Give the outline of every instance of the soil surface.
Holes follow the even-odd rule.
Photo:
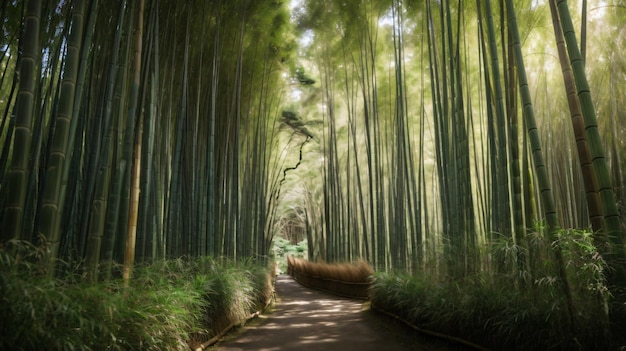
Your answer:
[[[230,351],[245,351],[249,350],[264,351],[292,350],[305,351],[323,350],[328,351],[338,350],[342,351],[417,350],[469,350],[458,345],[454,345],[439,339],[418,333],[396,320],[370,310],[363,301],[338,297],[322,292],[305,288],[288,276],[282,275],[276,278],[276,302],[273,308],[246,326],[231,333],[209,350]]]

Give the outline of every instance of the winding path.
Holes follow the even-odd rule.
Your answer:
[[[457,346],[452,346],[442,341],[425,336],[418,335],[412,330],[393,320],[370,311],[363,302],[339,297],[303,287],[288,276],[276,277],[276,289],[277,299],[274,311],[261,316],[258,321],[232,334],[209,350],[230,351],[273,351],[284,350],[313,351],[318,350],[329,351],[338,350],[342,351],[417,350],[465,350]]]

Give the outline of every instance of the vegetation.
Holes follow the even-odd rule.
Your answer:
[[[2,345],[26,349],[49,347],[59,349],[86,348],[167,349],[184,347],[187,340],[199,340],[240,319],[272,294],[267,272],[281,171],[288,157],[277,152],[283,82],[280,76],[293,49],[287,30],[288,14],[286,6],[247,1],[56,1],[3,1],[0,10],[1,123],[0,194],[0,243],[8,273],[3,278]],[[16,244],[42,248],[36,260],[13,251]]]
[[[2,92],[17,91],[17,96],[2,100],[3,120],[0,136],[3,147],[1,200],[3,224],[2,241],[20,239],[35,243],[43,239],[51,250],[51,262],[84,260],[92,280],[98,281],[111,273],[96,277],[98,264],[125,263],[128,277],[135,260],[141,262],[186,256],[224,256],[232,258],[267,258],[274,233],[274,221],[283,170],[293,166],[300,140],[281,140],[291,129],[280,120],[287,81],[283,76],[295,47],[289,33],[288,8],[280,3],[247,1],[199,1],[183,3],[172,1],[73,1],[45,2],[39,1],[3,2],[1,17],[4,32],[2,46]],[[295,148],[294,152],[279,152],[280,148]]]
[[[596,336],[610,347],[621,345],[626,294],[625,128],[626,34],[624,5],[619,1],[513,0],[490,1],[310,0],[204,0],[8,1],[0,3],[0,243],[7,250],[7,264],[25,270],[2,284],[44,289],[60,287],[117,291],[141,289],[144,267],[182,260],[248,260],[267,266],[275,236],[305,247],[308,259],[330,263],[366,260],[379,274],[426,286],[428,297],[447,296],[447,301],[483,299],[486,312],[464,309],[483,317],[490,311],[516,320],[538,298],[532,319],[546,328],[550,347],[584,347]],[[14,241],[50,250],[37,265],[12,251]],[[75,301],[73,293],[67,294],[49,301]],[[212,277],[214,286],[228,287],[232,284]],[[509,333],[510,320],[498,324]],[[591,317],[599,330],[588,330]]]
[[[312,262],[305,260],[296,258],[289,256],[288,259],[290,268],[303,274],[324,279],[342,281],[340,282],[357,283],[369,283],[370,279],[374,272],[371,266],[366,261],[361,261],[350,263],[337,263],[331,264],[319,262]]]
[[[576,328],[571,327],[567,304],[558,284],[558,277],[551,275],[553,269],[550,262],[545,262],[541,269],[545,275],[530,279],[527,271],[501,276],[496,280],[490,275],[482,273],[457,281],[441,281],[431,276],[384,273],[379,273],[375,275],[371,297],[373,306],[398,316],[408,322],[421,328],[458,337],[491,349],[507,348],[512,350],[541,349],[610,349],[615,346],[607,336],[606,325],[597,322],[603,320],[603,302],[608,292],[604,276],[606,266],[591,243],[591,234],[587,232],[559,232],[559,241],[550,243],[543,240],[538,244],[548,251],[550,245],[559,245],[563,250],[568,269],[567,274],[573,285],[577,287],[573,293],[578,313]],[[503,243],[499,250],[509,245],[509,251],[506,255],[514,260],[516,252],[510,243]],[[615,318],[626,318],[623,310]]]
[[[531,330],[553,334],[545,346],[566,349],[591,347],[594,343],[616,349],[623,344],[622,335],[626,281],[624,273],[626,211],[616,212],[623,198],[624,145],[621,141],[624,103],[606,85],[613,75],[624,77],[622,59],[611,60],[612,74],[600,63],[624,49],[620,43],[607,52],[595,39],[616,36],[624,22],[624,12],[607,10],[621,7],[611,0],[590,8],[568,1],[432,1],[410,2],[389,0],[356,2],[302,1],[295,24],[305,38],[301,65],[318,84],[297,87],[300,97],[297,112],[306,126],[322,124],[317,139],[306,147],[310,155],[292,178],[294,199],[291,205],[300,216],[307,231],[311,259],[337,263],[365,258],[379,272],[401,277],[394,291],[374,287],[383,308],[406,311],[417,308],[413,319],[423,311],[441,331],[454,324],[438,317],[467,312],[466,318],[459,318],[458,330],[479,330],[502,316],[504,334],[485,327],[494,339],[478,338],[492,348],[500,348]],[[482,297],[482,311],[443,302],[425,313],[420,307],[420,301],[473,301]],[[514,322],[530,311],[530,302],[540,307],[527,329],[514,329]],[[420,281],[424,296],[401,296],[412,280]],[[595,253],[572,256],[570,241],[589,248]],[[594,54],[592,58],[581,53],[579,46]],[[588,39],[581,43],[578,33]]]
[[[297,281],[301,284],[308,287],[328,292],[336,295],[359,299],[367,299],[369,295],[369,291],[371,283],[371,278],[374,272],[370,264],[364,261],[348,263],[333,263],[313,262],[288,256],[288,273]]]
[[[230,324],[244,322],[250,313],[263,308],[272,296],[273,287],[271,271],[251,262],[220,261],[208,258],[167,260],[136,266],[134,284],[124,288],[121,278],[97,283],[88,282],[78,268],[64,263],[69,272],[61,278],[50,278],[45,269],[47,250],[24,243],[12,241],[0,251],[0,279],[2,327],[0,337],[0,349],[29,350],[45,347],[51,350],[184,350],[217,334]]]
[[[301,241],[294,245],[288,240],[284,239],[280,237],[275,237],[273,243],[273,251],[274,259],[277,265],[277,274],[287,273],[287,260],[288,256],[299,258],[307,259],[307,243],[305,240]]]

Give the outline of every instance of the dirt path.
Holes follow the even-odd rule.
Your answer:
[[[464,350],[458,347],[453,347],[437,339],[419,335],[396,321],[366,309],[361,301],[342,298],[302,287],[289,276],[279,276],[276,280],[276,288],[277,300],[274,311],[260,317],[258,321],[230,335],[211,350],[228,351],[248,350],[267,351],[289,350],[310,351],[318,350],[331,351],[335,350],[346,351],[355,350],[359,351],[398,350]]]

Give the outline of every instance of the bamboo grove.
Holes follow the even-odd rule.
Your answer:
[[[54,274],[56,259],[84,262],[86,275],[95,281],[109,276],[111,263],[124,263],[127,278],[135,261],[184,256],[268,257],[272,240],[287,224],[300,226],[307,236],[310,259],[332,262],[365,259],[380,271],[427,273],[446,281],[486,273],[494,277],[514,275],[517,288],[524,288],[547,266],[575,313],[567,264],[559,242],[573,230],[587,230],[600,258],[607,264],[606,279],[612,296],[623,298],[626,284],[624,230],[624,117],[625,40],[623,4],[616,1],[575,2],[562,0],[438,1],[224,0],[50,1],[3,1],[0,10],[2,22],[0,157],[2,242],[18,239],[46,245],[50,252],[49,274]]]
[[[2,241],[17,239],[45,245],[50,252],[49,274],[53,274],[55,260],[84,261],[87,273],[94,281],[110,275],[111,262],[124,263],[128,275],[134,262],[184,256],[268,257],[282,169],[286,167],[286,155],[297,154],[298,144],[280,140],[281,112],[287,80],[283,76],[296,49],[288,31],[289,12],[280,2],[234,1],[38,1],[3,1],[2,86]]]
[[[589,2],[590,12],[577,2],[557,1],[300,1],[295,14],[301,48],[300,63],[320,83],[297,87],[296,101],[290,106],[310,129],[318,125],[313,142],[305,147],[306,162],[286,199],[301,221],[309,243],[309,257],[334,262],[365,258],[380,271],[397,271],[427,275],[441,281],[462,281],[487,274],[489,281],[511,276],[500,283],[528,290],[545,279],[553,281],[564,298],[572,320],[576,314],[575,293],[582,283],[567,270],[574,264],[565,242],[585,233],[577,245],[598,249],[591,259],[609,266],[603,273],[614,301],[624,300],[625,272],[623,161],[624,106],[620,98],[625,63],[618,57],[624,45],[622,5],[609,1]],[[604,36],[616,39],[608,47],[601,43]],[[588,20],[581,13],[598,16]],[[314,179],[303,184],[299,179]]]

